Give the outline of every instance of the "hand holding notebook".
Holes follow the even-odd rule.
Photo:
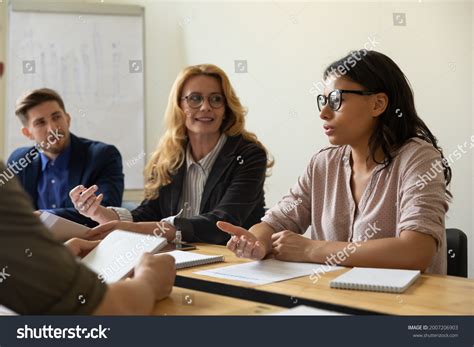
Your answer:
[[[155,253],[164,247],[167,243],[166,238],[119,230],[115,230],[104,238],[99,245],[86,256],[82,260],[89,268],[98,273],[100,278],[107,283],[113,283],[129,275],[138,263],[142,255],[146,252]]]

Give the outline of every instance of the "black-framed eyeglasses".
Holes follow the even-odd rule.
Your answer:
[[[189,107],[193,108],[197,108],[201,107],[204,102],[205,97],[201,94],[197,93],[192,93],[188,95],[181,98],[186,100]],[[218,93],[214,93],[207,96],[207,98],[209,103],[212,108],[219,108],[223,106],[225,102],[225,99],[223,95]]]
[[[362,95],[371,95],[376,94],[376,92],[370,91],[351,90],[347,90],[335,89],[329,93],[327,97],[321,94],[317,96],[317,102],[319,111],[321,112],[324,106],[329,103],[330,110],[337,111],[341,107],[342,101],[342,93],[348,93]]]

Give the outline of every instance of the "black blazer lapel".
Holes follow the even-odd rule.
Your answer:
[[[174,215],[178,213],[178,206],[181,194],[184,179],[186,171],[186,162],[184,162],[178,170],[176,174],[171,177],[171,182],[169,185],[162,188],[159,197],[160,201],[163,211],[163,215],[167,216]]]
[[[224,146],[215,161],[205,185],[201,201],[200,208],[200,213],[204,213],[202,212],[216,184],[217,184],[224,173],[234,160],[235,151],[241,141],[242,137],[240,135],[235,137],[228,137],[226,142]]]

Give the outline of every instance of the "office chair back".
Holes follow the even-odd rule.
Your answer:
[[[467,277],[467,267],[468,269],[467,260],[467,237],[465,233],[458,229],[451,228],[446,230],[447,246],[447,274],[449,275],[461,277]]]

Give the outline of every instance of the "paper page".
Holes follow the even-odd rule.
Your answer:
[[[6,307],[2,305],[0,305],[0,316],[11,316],[18,315],[18,314]]]
[[[154,253],[166,245],[167,242],[165,238],[120,230],[116,230],[111,233],[93,250],[81,261],[98,274],[103,281],[107,283],[112,283],[118,281],[130,273],[133,268],[137,265],[143,253],[147,252]]]
[[[248,263],[195,272],[196,274],[203,275],[231,280],[241,281],[259,285],[282,281],[298,277],[309,275],[315,272],[323,270],[327,272],[343,268],[336,266],[329,266],[312,263],[285,262],[274,259],[268,259],[261,261],[256,261]]]
[[[301,305],[290,309],[274,313],[268,314],[270,315],[281,316],[316,316],[337,315],[345,315],[345,314],[332,311],[325,310],[308,306],[302,305]]]
[[[85,234],[89,229],[89,228],[85,226],[55,215],[49,212],[43,211],[40,216],[40,219],[45,226],[50,230],[56,240],[62,241],[66,241],[70,239],[75,237],[84,238]]]

